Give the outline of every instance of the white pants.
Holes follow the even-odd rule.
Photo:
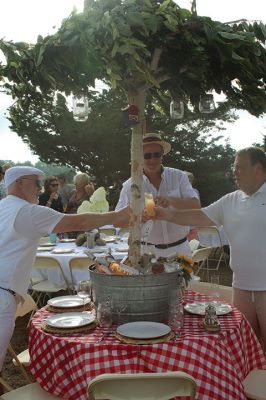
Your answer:
[[[266,353],[266,291],[252,291],[244,290],[233,288],[233,303],[245,316],[249,322],[255,333],[259,339]]]
[[[14,330],[15,322],[16,306],[16,302],[15,298],[12,294],[7,291],[0,289],[0,373],[5,359],[7,349]]]

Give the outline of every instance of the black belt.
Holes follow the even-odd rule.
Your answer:
[[[155,248],[161,249],[165,249],[179,245],[187,241],[187,237],[183,238],[175,242],[167,244],[155,244],[143,242],[140,243],[143,244],[151,245],[155,246]]]
[[[0,289],[10,292],[14,297],[16,294],[17,293],[13,291],[13,290],[1,287],[0,288]]]

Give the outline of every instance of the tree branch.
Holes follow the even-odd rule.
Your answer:
[[[158,67],[159,62],[161,54],[162,54],[162,48],[155,48],[152,58],[152,60],[150,66],[151,70],[154,72],[156,72]]]

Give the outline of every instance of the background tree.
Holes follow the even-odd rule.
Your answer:
[[[120,87],[127,95],[129,103],[137,106],[139,110],[139,124],[132,128],[131,156],[132,198],[130,258],[134,265],[139,265],[140,249],[141,190],[142,176],[142,136],[146,129],[144,115],[146,96],[148,89],[152,95],[159,91],[168,91],[172,97],[181,96],[193,105],[197,107],[200,96],[209,91],[214,90],[218,93],[223,91],[236,107],[245,109],[257,116],[265,112],[266,104],[265,82],[266,78],[266,51],[261,42],[265,43],[266,31],[264,24],[249,25],[245,23],[229,26],[206,17],[198,17],[193,6],[192,12],[181,8],[171,0],[124,0],[86,0],[84,12],[79,14],[74,13],[63,22],[57,33],[52,36],[38,39],[38,43],[33,47],[24,43],[15,44],[2,42],[1,47],[7,58],[7,65],[0,68],[0,73],[12,82],[4,86],[21,102],[27,103],[34,96],[36,107],[59,91],[68,94],[88,91],[88,86],[93,86],[96,78],[111,84],[113,88]]]

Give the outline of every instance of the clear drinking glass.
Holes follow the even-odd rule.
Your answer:
[[[107,302],[102,302],[104,303],[99,303],[97,309],[97,318],[101,327],[109,327],[111,326],[113,321],[112,316],[112,309],[111,304]]]
[[[177,337],[179,334],[179,332],[183,325],[183,308],[182,301],[178,294],[174,290],[173,292],[169,294],[169,325],[175,333]]]
[[[212,275],[210,279],[211,286],[212,286],[210,295],[213,303],[218,301],[220,297],[219,286],[220,282],[220,278],[219,275]]]
[[[83,309],[85,312],[85,300],[91,298],[91,281],[89,280],[83,280],[78,282],[77,294],[83,301]]]

